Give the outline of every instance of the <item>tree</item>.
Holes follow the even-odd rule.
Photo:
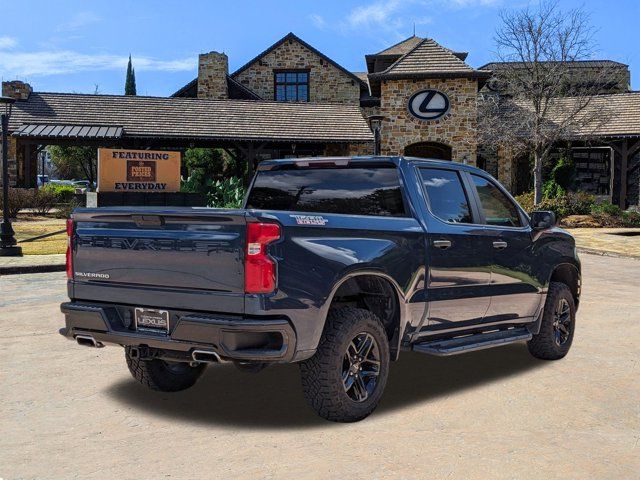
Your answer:
[[[133,96],[137,95],[136,87],[135,72],[134,68],[132,66],[131,54],[129,57],[126,76],[125,87],[125,95]]]
[[[610,79],[611,71],[606,65],[581,70],[578,75],[571,62],[592,58],[595,49],[588,15],[580,8],[560,12],[556,1],[543,1],[537,8],[501,12],[501,24],[495,37],[500,68],[494,71],[493,90],[500,93],[482,94],[479,104],[479,134],[481,143],[505,149],[514,154],[527,152],[533,156],[534,197],[536,205],[542,201],[543,165],[558,142],[575,138],[586,138],[606,121],[608,114],[601,108],[591,108],[591,104]]]
[[[49,149],[52,161],[59,177],[66,179],[85,179],[93,184],[97,176],[97,149],[93,147],[63,146],[51,146]]]

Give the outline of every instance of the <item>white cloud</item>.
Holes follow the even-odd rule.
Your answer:
[[[43,51],[33,52],[4,52],[0,57],[0,70],[5,78],[67,74],[86,71],[109,70],[125,70],[129,56],[123,56],[107,54],[85,54],[67,50],[59,51]],[[195,69],[197,65],[196,56],[182,59],[165,60],[143,57],[134,57],[133,61],[136,71],[164,71],[168,72],[187,71]]]
[[[0,36],[0,49],[10,49],[16,46],[18,42],[16,38],[5,36]]]
[[[86,12],[79,12],[74,15],[67,21],[63,23],[58,25],[55,30],[59,32],[74,30],[80,29],[89,25],[100,21],[102,17],[100,17],[94,13],[84,11]]]
[[[319,29],[323,29],[326,25],[325,19],[320,15],[316,13],[312,13],[314,14],[309,15],[309,17],[314,25]]]
[[[350,12],[347,17],[347,23],[350,27],[355,28],[366,26],[389,24],[387,23],[392,20],[392,15],[404,4],[399,0],[387,0],[383,1],[379,1],[369,4],[357,7]]]

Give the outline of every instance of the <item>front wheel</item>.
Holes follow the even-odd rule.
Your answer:
[[[371,312],[363,309],[347,307],[330,310],[327,323],[315,355],[300,364],[303,388],[305,398],[312,408],[322,417],[328,420],[339,422],[351,422],[363,419],[375,409],[381,397],[387,380],[390,360],[388,338],[380,320]]]
[[[562,358],[568,353],[572,343],[575,327],[575,320],[576,310],[573,296],[568,286],[559,282],[551,282],[548,292],[541,323],[540,330],[528,343],[528,350],[534,357],[547,360],[554,360]]]
[[[194,385],[203,372],[206,366],[205,364],[200,364],[193,366],[185,362],[168,362],[160,359],[142,360],[136,357],[132,357],[130,347],[125,347],[125,353],[127,365],[132,376],[143,385],[151,389],[166,392],[174,392],[184,390]]]

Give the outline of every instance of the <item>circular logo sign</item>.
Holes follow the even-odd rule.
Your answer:
[[[422,120],[434,120],[443,116],[449,111],[450,105],[448,97],[443,93],[436,90],[429,89],[420,91],[412,95],[408,103],[408,111],[415,117]]]

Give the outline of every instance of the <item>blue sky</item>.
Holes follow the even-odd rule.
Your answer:
[[[365,71],[364,54],[373,53],[411,35],[415,22],[417,35],[431,37],[450,49],[469,52],[468,63],[476,67],[493,60],[493,37],[501,9],[527,6],[527,2],[503,0],[388,0],[371,1],[327,0],[310,2],[302,0],[234,1],[158,1],[140,0],[134,1],[26,0],[22,2],[3,2],[3,21],[0,27],[0,75],[3,80],[19,79],[29,81],[37,91],[52,91],[93,93],[96,87],[100,93],[123,93],[127,56],[132,53],[139,95],[168,95],[196,77],[198,53],[214,50],[223,51],[229,56],[231,72],[291,31],[348,69],[355,71]],[[640,40],[635,19],[640,18],[640,0],[561,0],[560,7],[565,9],[583,5],[591,15],[592,24],[596,29],[597,57],[616,60],[630,65],[633,89],[640,89]]]

